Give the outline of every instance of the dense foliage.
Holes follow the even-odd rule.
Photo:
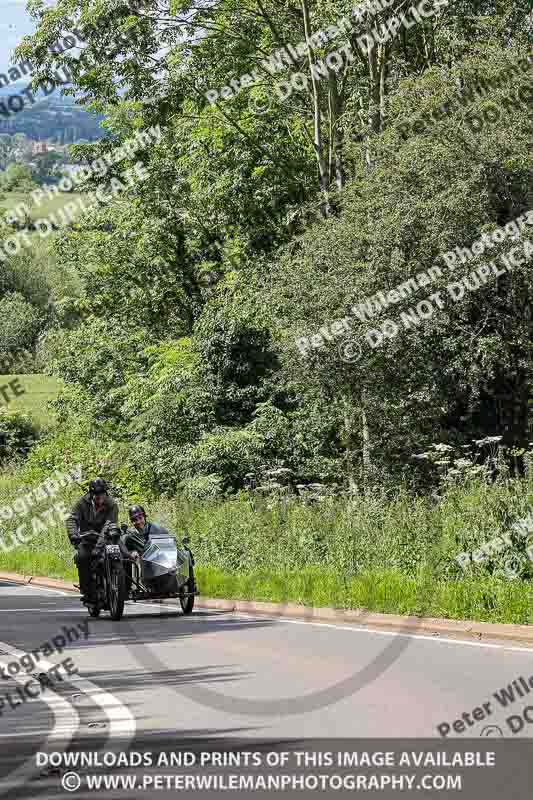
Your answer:
[[[347,37],[354,56],[316,78],[318,64],[345,42],[345,36],[309,43],[310,35],[352,14],[351,3],[238,3],[233,0],[151,2],[59,0],[53,8],[32,0],[38,31],[21,45],[18,54],[35,64],[35,81],[51,79],[59,65],[72,72],[72,89],[107,119],[104,141],[75,147],[75,155],[89,162],[150,126],[161,125],[162,141],[125,157],[108,172],[106,183],[140,159],[149,176],[54,239],[54,269],[47,271],[51,305],[44,324],[36,295],[22,300],[11,282],[0,295],[15,316],[5,348],[35,343],[44,325],[48,335],[39,343],[51,370],[68,384],[58,406],[63,427],[116,443],[131,481],[144,490],[203,497],[239,490],[265,467],[291,469],[293,484],[318,482],[362,491],[374,484],[394,492],[399,484],[422,491],[434,484],[434,473],[413,456],[436,441],[464,447],[473,439],[499,435],[516,471],[524,471],[520,451],[528,446],[531,372],[531,258],[452,303],[445,284],[485,262],[480,257],[451,275],[438,254],[469,244],[533,208],[532,110],[516,93],[529,85],[533,64],[516,70],[505,86],[498,78],[527,57],[532,24],[527,1],[451,0],[432,16],[365,51],[359,37],[403,5],[395,1],[375,19],[363,14]],[[393,319],[440,289],[445,299],[439,312],[373,350],[363,336],[379,323],[354,320],[350,334],[302,355],[295,342],[344,317],[351,305],[404,282],[439,263],[442,275],[382,315]],[[404,140],[399,125],[455,98],[454,111]],[[86,42],[80,57],[72,51],[53,56],[47,50],[62,31],[82,28]],[[261,80],[211,104],[204,94],[256,69]],[[292,68],[283,60],[276,75],[267,63],[274,50],[308,40]],[[304,72],[306,87],[283,100],[275,85]],[[517,242],[504,241],[489,256],[495,260]],[[345,356],[350,342],[361,355],[354,360]],[[485,89],[468,92],[482,78]]]
[[[3,466],[14,461],[20,461],[27,457],[28,453],[35,444],[38,438],[36,426],[30,417],[19,412],[15,412],[11,411],[2,405],[0,408],[0,465]]]

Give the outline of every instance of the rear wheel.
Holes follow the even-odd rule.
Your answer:
[[[112,620],[117,621],[121,619],[123,615],[126,592],[126,577],[124,569],[120,562],[114,562],[110,568],[109,602],[110,615]]]
[[[185,615],[191,615],[194,607],[195,595],[184,596],[186,592],[194,591],[195,584],[193,572],[191,568],[191,576],[187,582],[180,591],[180,602],[182,610]]]

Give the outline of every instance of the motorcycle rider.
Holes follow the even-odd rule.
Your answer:
[[[99,546],[99,542],[90,542],[81,538],[80,534],[92,531],[100,534],[108,522],[117,524],[119,511],[116,501],[109,496],[107,483],[101,478],[96,477],[89,484],[89,491],[76,503],[66,521],[66,526],[69,539],[72,545],[78,549],[75,558],[79,576],[80,590],[82,602],[91,601],[91,575],[90,568],[91,558]]]

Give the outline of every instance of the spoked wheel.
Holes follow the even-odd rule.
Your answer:
[[[192,573],[191,576],[187,582],[180,591],[180,602],[182,610],[185,615],[189,615],[193,613],[192,612],[194,607],[195,595],[185,596],[185,592],[189,592],[194,590],[194,577]]]
[[[117,621],[121,619],[123,615],[126,592],[126,575],[121,563],[114,563],[110,571],[110,577],[111,581],[109,587],[109,606],[111,619]]]

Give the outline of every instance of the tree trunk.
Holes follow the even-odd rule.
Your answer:
[[[334,179],[338,190],[343,188],[345,184],[345,177],[343,163],[343,135],[340,122],[343,106],[343,99],[339,93],[337,83],[337,78],[333,70],[328,69],[329,96],[330,140],[329,171],[329,176],[330,184]]]
[[[363,398],[363,404],[361,407],[361,418],[362,440],[362,454],[363,470],[364,484],[366,488],[370,474],[371,465],[370,450],[370,437],[368,423],[364,401],[364,396]]]
[[[355,448],[353,429],[353,408],[349,399],[344,399],[343,403],[344,407],[344,425],[346,444],[346,467],[349,489],[351,494],[357,494],[359,489],[354,470],[355,466],[354,462]]]
[[[309,0],[301,0],[304,25],[304,30],[307,47],[311,77],[313,112],[314,127],[313,136],[313,141],[317,162],[319,174],[320,189],[323,199],[322,207],[324,216],[328,216],[331,212],[331,207],[329,195],[329,173],[326,161],[324,157],[321,127],[321,118],[320,99],[318,82],[314,68],[316,62],[313,49],[310,42],[310,38],[312,34],[310,19],[309,4]]]

